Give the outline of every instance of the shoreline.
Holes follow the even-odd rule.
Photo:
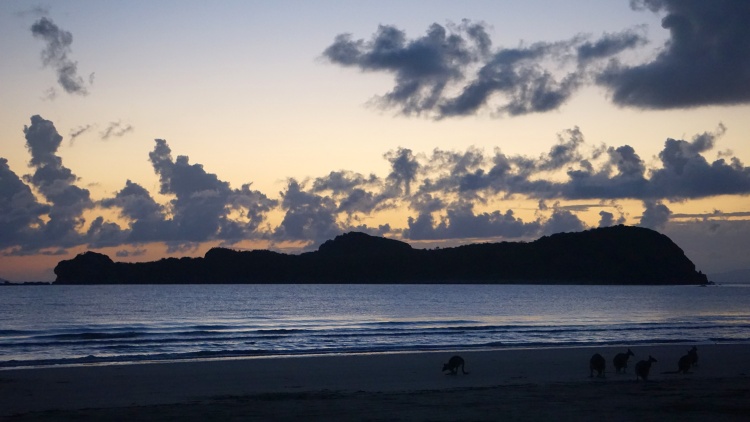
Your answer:
[[[442,353],[449,354],[466,354],[474,352],[498,352],[520,350],[577,349],[592,349],[599,348],[603,349],[660,347],[725,346],[750,346],[750,342],[689,342],[685,341],[665,342],[646,342],[630,344],[543,344],[496,346],[484,345],[473,347],[446,347],[384,350],[360,351],[328,351],[293,353],[282,352],[275,354],[243,354],[220,356],[216,356],[131,360],[106,360],[106,358],[94,358],[90,361],[85,361],[86,358],[72,359],[67,362],[36,364],[0,366],[0,375],[5,371],[62,368],[160,364],[212,362],[218,361],[281,359],[286,359],[347,356],[363,356]],[[22,361],[7,361],[5,363],[17,363]]]
[[[596,396],[623,388],[638,396],[660,391],[689,391],[706,396],[716,393],[712,406],[739,406],[729,395],[750,403],[750,344],[703,344],[698,343],[699,363],[689,374],[663,374],[677,369],[677,360],[693,345],[683,344],[631,346],[635,356],[630,358],[627,374],[615,374],[611,362],[615,354],[627,350],[624,346],[591,346],[551,348],[439,351],[253,358],[32,368],[11,368],[0,371],[0,419],[18,420],[94,420],[131,411],[141,420],[163,420],[152,416],[165,410],[170,416],[166,419],[201,420],[189,418],[198,409],[219,412],[230,409],[242,413],[243,403],[259,415],[283,403],[290,420],[326,403],[336,403],[338,408],[369,403],[382,410],[389,405],[378,402],[385,396],[407,401],[398,409],[411,412],[407,398],[425,403],[412,410],[419,413],[402,420],[427,419],[433,410],[430,403],[439,408],[441,403],[457,400],[456,406],[479,400],[482,406],[495,406],[498,393],[517,395],[516,400],[533,402],[542,390],[560,390],[560,397]],[[469,375],[446,375],[439,370],[453,353],[464,357]],[[648,382],[635,382],[634,364],[650,355],[659,360],[652,367]],[[607,361],[606,378],[589,377],[588,361],[593,353],[601,353]],[[335,419],[358,420],[364,415],[352,408],[350,413],[344,411]],[[458,412],[452,419],[461,419],[469,415]],[[663,400],[674,400],[676,396],[665,393]],[[580,403],[582,409],[591,409],[591,404]],[[750,404],[742,409],[750,411]]]

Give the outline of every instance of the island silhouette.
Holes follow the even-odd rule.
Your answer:
[[[136,263],[114,262],[106,255],[89,251],[58,263],[54,270],[57,284],[214,284],[237,283],[453,283],[512,284],[659,284],[663,285],[706,284],[708,279],[667,236],[646,228],[621,225],[578,232],[553,234],[530,242],[507,242],[472,244],[448,248],[416,249],[404,242],[357,232],[343,234],[325,242],[316,251],[297,254],[287,254],[266,250],[239,251],[225,248],[212,248],[202,257],[166,258],[156,261]]]

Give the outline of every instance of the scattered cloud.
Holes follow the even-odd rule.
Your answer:
[[[45,42],[46,46],[41,55],[44,66],[53,68],[56,72],[59,85],[69,94],[87,95],[88,91],[86,87],[86,83],[81,76],[78,75],[77,63],[69,58],[73,38],[71,32],[60,29],[50,18],[42,17],[31,26],[31,31],[34,36],[41,39]],[[89,83],[93,82],[93,73],[89,78]],[[50,96],[48,91],[48,98],[53,99],[55,96]]]
[[[119,121],[115,122],[110,122],[104,130],[100,134],[101,140],[107,140],[111,137],[121,137],[130,132],[134,130],[133,126],[129,124],[124,124]]]
[[[72,146],[74,142],[77,137],[82,135],[87,132],[94,127],[90,124],[86,124],[88,125],[80,126],[71,130],[69,134],[69,142]]]
[[[382,155],[391,167],[383,177],[341,170],[307,180],[288,179],[277,201],[254,189],[249,182],[236,189],[185,156],[174,156],[166,140],[156,139],[148,157],[159,180],[159,194],[169,198],[164,204],[157,201],[149,190],[130,180],[112,196],[94,202],[56,152],[62,140],[52,122],[35,115],[24,131],[34,173],[19,178],[10,170],[5,159],[0,159],[0,200],[0,246],[8,253],[24,253],[83,245],[97,248],[162,242],[170,252],[195,250],[203,241],[230,245],[248,239],[316,245],[339,234],[353,230],[420,241],[490,238],[527,239],[562,231],[577,231],[589,228],[580,215],[598,212],[600,227],[626,223],[626,216],[617,201],[638,200],[644,204],[644,213],[636,218],[641,226],[662,229],[689,218],[720,221],[747,217],[747,212],[723,213],[719,210],[707,216],[674,214],[665,203],[727,194],[750,195],[750,169],[726,151],[711,163],[704,156],[714,150],[727,129],[720,124],[715,131],[698,134],[689,140],[667,138],[655,164],[647,164],[631,146],[589,145],[579,127],[562,131],[548,151],[538,156],[508,155],[497,149],[490,153],[472,146],[461,152],[436,149],[427,154],[400,147]],[[525,198],[539,203],[533,217],[521,219],[514,210],[491,209],[503,198]],[[402,227],[367,224],[379,212],[395,209],[406,210]],[[270,212],[281,214],[280,222],[273,228],[267,219]],[[116,218],[110,221],[96,212],[103,210],[114,211]]]
[[[339,34],[323,52],[323,57],[331,63],[368,72],[381,72],[394,75],[394,87],[375,102],[382,107],[394,108],[404,115],[426,115],[437,119],[473,115],[486,111],[497,117],[541,113],[559,109],[582,87],[598,85],[607,89],[614,103],[621,106],[649,109],[685,108],[712,105],[743,104],[750,102],[750,77],[746,70],[750,65],[750,4],[744,1],[724,0],[705,2],[674,0],[632,0],[631,5],[637,11],[647,10],[664,15],[662,26],[669,31],[669,38],[655,57],[639,64],[625,64],[620,57],[626,51],[638,51],[648,43],[644,25],[594,37],[580,33],[569,39],[520,45],[514,48],[493,48],[486,24],[464,21],[459,25],[432,24],[423,36],[409,39],[404,31],[389,25],[381,25],[369,40],[355,38],[350,34]]]

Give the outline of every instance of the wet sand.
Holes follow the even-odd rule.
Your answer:
[[[699,363],[689,374],[667,374],[662,372],[677,370],[677,361],[691,346],[685,345],[631,347],[636,356],[630,358],[627,374],[614,374],[612,358],[627,347],[546,348],[460,352],[470,374],[446,375],[439,370],[455,352],[434,352],[270,358],[4,370],[0,372],[0,421],[121,420],[158,421],[303,420],[438,421],[461,420],[661,420],[748,420],[750,416],[750,345],[698,345]],[[589,377],[588,361],[593,353],[601,353],[607,360],[606,378]],[[636,381],[633,369],[637,361],[650,356],[656,357],[648,382]]]

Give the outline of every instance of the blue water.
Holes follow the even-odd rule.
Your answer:
[[[114,286],[38,286],[0,287],[0,368],[53,365],[256,356],[488,348],[675,343],[750,343],[750,285],[694,286],[559,286],[469,285],[118,285]]]

